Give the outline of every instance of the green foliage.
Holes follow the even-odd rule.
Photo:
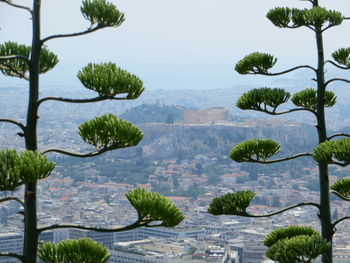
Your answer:
[[[9,60],[0,60],[0,69],[3,74],[7,76],[10,76],[22,78],[26,76],[25,75],[29,70],[29,64],[28,62],[30,58],[31,52],[31,46],[21,45],[14,42],[6,42],[0,46],[0,56],[13,56],[15,55],[22,56],[22,58],[13,59]],[[40,65],[39,69],[40,73],[44,73],[50,70],[55,67],[58,62],[58,57],[46,48],[42,48],[41,51],[39,61]]]
[[[333,162],[332,155],[333,157],[334,147],[334,141],[327,141],[325,142],[320,144],[315,148],[313,153],[313,157],[317,162],[330,164],[331,163]]]
[[[119,26],[124,22],[125,18],[123,13],[119,11],[115,5],[104,0],[84,0],[81,7],[81,11],[84,17],[85,18],[90,21],[91,25],[97,24],[97,26],[101,28],[106,27],[115,27]]]
[[[6,149],[0,151],[0,190],[5,191],[5,190],[10,191],[16,190],[20,186],[25,183],[34,182],[34,181],[48,177],[54,168],[55,164],[47,159],[47,157],[42,155],[38,152],[26,151],[19,155],[14,149]]]
[[[319,236],[315,235],[311,236],[305,235],[299,235],[291,238],[287,238],[279,241],[273,245],[267,250],[266,255],[270,259],[280,263],[288,263],[303,262],[307,263],[311,262],[319,256],[323,254],[330,248],[331,244],[326,241]]]
[[[283,239],[290,238],[301,235],[307,236],[311,236],[315,235],[319,236],[319,232],[310,227],[293,225],[285,228],[280,228],[273,231],[268,235],[265,237],[264,242],[263,244],[268,247],[270,247],[279,241]]]
[[[296,9],[292,9],[288,8],[276,7],[278,8],[271,9],[267,14],[267,18],[276,26],[282,28],[290,27],[295,28],[300,26],[294,24],[290,25],[291,20],[292,22],[293,14]]]
[[[320,7],[313,7],[315,8],[301,10],[295,14],[294,19],[294,20],[297,24],[314,27],[314,29],[321,28],[325,25],[326,27],[330,27],[339,25],[343,22],[344,17],[341,13],[336,11],[330,10]]]
[[[332,55],[333,59],[338,63],[347,67],[350,67],[350,59],[349,61],[350,53],[350,48],[341,48],[332,53]]]
[[[139,97],[144,90],[143,83],[138,77],[126,71],[119,68],[113,63],[106,63],[98,64],[90,63],[79,72],[78,72],[77,76],[83,85],[88,89],[90,89],[96,92],[102,97],[106,96],[109,97],[114,97],[121,94],[126,94],[125,99],[135,99]]]
[[[237,162],[253,162],[258,161],[265,160],[276,154],[280,151],[280,145],[276,142],[270,139],[252,139],[240,143],[235,146],[231,151],[230,156],[231,159]]]
[[[278,60],[271,55],[266,53],[264,53],[255,52],[246,56],[236,64],[235,69],[239,74],[268,74],[268,70],[274,66],[277,61]]]
[[[314,29],[321,28],[325,25],[328,27],[336,26],[341,24],[344,18],[340,12],[330,10],[320,7],[315,7],[311,9],[302,9],[304,10],[277,7],[273,9],[268,12],[267,17],[272,23],[278,27],[285,28],[295,28],[303,26],[307,26]]]
[[[3,190],[7,190],[10,191],[15,190],[23,183],[21,179],[20,158],[15,150],[11,149],[7,149],[5,150],[1,150],[0,153],[0,190],[5,191]]]
[[[7,76],[11,76],[18,77],[22,78],[29,70],[29,63],[23,59],[16,59],[12,60],[4,60],[0,61],[0,68],[3,74]],[[0,56],[5,56],[20,55],[28,59],[29,59],[31,48],[30,46],[22,45],[20,45],[14,42],[5,42],[4,44],[0,45]]]
[[[112,114],[105,114],[94,119],[86,122],[82,124],[78,127],[80,135],[84,141],[94,146],[97,150],[104,149],[109,149],[109,150],[122,148],[134,146],[138,144],[143,138],[143,133],[135,126],[131,123],[127,121],[118,118]]]
[[[337,161],[339,161],[341,165],[345,166],[349,164],[350,162],[350,138],[343,138],[345,139],[341,139],[334,141],[327,141],[318,145],[314,150],[313,157],[316,161],[322,163],[331,164]]]
[[[47,157],[36,151],[35,152],[31,151],[24,151],[20,156],[21,161],[20,163],[21,173],[21,177],[24,183],[35,182],[36,180],[43,179],[49,176],[56,165],[54,163],[49,161]]]
[[[342,178],[337,181],[331,186],[331,189],[337,192],[343,196],[347,198],[349,198],[350,196],[350,178]]]
[[[56,244],[49,242],[42,245],[38,252],[38,257],[46,263],[104,263],[108,261],[110,255],[107,249],[102,245],[90,239],[86,238],[74,240],[66,240]]]
[[[235,193],[228,193],[219,197],[213,199],[208,208],[208,213],[215,215],[239,215],[243,216],[247,214],[246,210],[255,196],[254,192],[250,190],[245,191],[239,191]]]
[[[179,209],[168,199],[158,193],[150,192],[143,188],[138,188],[129,192],[125,195],[131,204],[137,211],[139,216],[139,220],[146,223],[149,223],[153,221],[161,221],[161,226],[168,227],[173,227],[179,224],[184,218],[184,216],[180,209]]]
[[[237,100],[236,105],[239,109],[246,110],[252,109],[250,110],[266,111],[268,110],[268,106],[272,108],[272,112],[275,112],[276,108],[283,103],[287,102],[290,97],[290,93],[285,91],[284,89],[274,88],[262,88],[258,89],[254,89],[250,91],[245,93]]]
[[[46,73],[47,72],[55,67],[58,62],[59,61],[57,56],[53,53],[48,50],[49,49],[43,48],[42,47],[40,54],[40,59],[39,66],[40,74]]]
[[[309,88],[304,90],[303,90],[294,94],[291,99],[292,102],[297,106],[312,110],[316,110],[317,108],[317,92],[315,89]],[[324,103],[325,107],[331,107],[335,105],[337,96],[331,91],[326,90],[325,93],[325,99]]]

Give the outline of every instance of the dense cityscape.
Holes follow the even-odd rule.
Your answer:
[[[255,263],[268,261],[264,255],[266,250],[262,243],[265,236],[275,228],[291,225],[308,225],[318,229],[319,225],[315,209],[301,207],[286,212],[281,216],[254,219],[234,216],[214,216],[207,213],[208,204],[216,197],[229,192],[252,189],[256,194],[253,205],[248,210],[253,214],[265,214],[301,202],[317,202],[317,170],[313,162],[304,162],[291,167],[297,167],[298,171],[274,169],[249,169],[231,160],[221,152],[212,152],[216,143],[208,152],[189,155],[180,151],[174,151],[175,146],[171,144],[172,134],[167,132],[167,139],[149,134],[169,126],[176,133],[188,127],[208,130],[207,140],[211,141],[209,134],[211,129],[219,127],[231,133],[240,134],[239,129],[254,131],[247,136],[256,136],[260,127],[277,131],[277,135],[283,133],[287,144],[293,135],[301,141],[308,141],[308,132],[297,134],[293,131],[306,128],[295,121],[279,119],[271,119],[260,122],[252,117],[239,120],[232,117],[226,108],[209,108],[200,110],[184,110],[183,119],[167,124],[166,113],[162,122],[143,124],[146,143],[141,145],[142,150],[128,151],[112,154],[106,154],[102,159],[84,160],[69,159],[54,155],[50,157],[58,163],[55,171],[50,177],[41,181],[39,185],[39,225],[54,225],[62,223],[74,223],[88,226],[113,228],[133,223],[137,215],[126,198],[125,193],[138,187],[163,193],[184,212],[185,220],[177,228],[140,228],[124,232],[112,233],[101,233],[76,229],[61,229],[45,232],[40,237],[42,241],[58,242],[70,238],[89,237],[107,246],[112,254],[110,262],[216,262]],[[10,206],[1,206],[0,221],[2,231],[0,235],[1,247],[16,252],[21,250],[22,228],[22,217],[19,206],[12,202]],[[61,147],[73,148],[81,152],[87,150],[85,145],[78,146],[79,138],[74,134],[74,130],[67,128],[63,134],[73,137],[65,141],[57,134],[55,139],[49,135],[51,131],[44,129],[40,137],[43,145],[57,144]],[[344,223],[339,226],[335,239],[336,245],[335,256],[339,258],[339,262],[346,262],[350,256],[349,239],[345,230],[349,225]],[[333,217],[337,218],[348,214],[350,210],[345,203],[335,199]],[[8,130],[2,129],[1,137],[3,142],[8,136]],[[128,166],[137,166],[140,171],[122,170]],[[152,110],[164,111],[158,101]],[[16,260],[1,259],[1,262],[16,262]],[[141,105],[138,109],[146,109],[151,106]],[[330,180],[335,181],[337,176],[333,176]],[[44,121],[43,126],[47,128],[48,124]],[[147,137],[157,137],[154,141]],[[61,129],[57,123],[55,129]],[[15,193],[20,197],[20,190]],[[115,173],[123,174],[116,177]],[[139,161],[143,155],[144,161]],[[137,179],[127,180],[128,177]]]
[[[1,0],[0,83],[0,263],[313,263],[349,263],[350,189],[350,116],[349,89],[350,49],[346,43],[348,7],[344,1],[285,0],[286,7],[281,7],[278,0],[246,2],[199,0],[176,0],[120,1],[92,0],[72,1],[43,1]],[[298,33],[281,33],[290,29]]]

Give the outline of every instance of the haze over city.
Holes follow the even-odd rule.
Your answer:
[[[176,1],[162,0],[139,1],[113,0],[119,9],[125,13],[126,20],[120,28],[103,30],[94,34],[76,38],[54,40],[47,43],[48,47],[59,56],[60,62],[54,70],[42,76],[41,83],[45,86],[81,86],[75,75],[78,71],[89,62],[101,62],[112,61],[140,77],[145,83],[146,89],[212,89],[232,87],[237,84],[252,84],[267,85],[271,83],[271,78],[239,76],[233,69],[236,62],[248,53],[256,51],[271,53],[279,59],[276,65],[276,70],[307,63],[314,65],[314,33],[306,29],[289,30],[276,28],[265,16],[268,10],[276,6],[283,6],[303,8],[309,7],[309,2],[290,0],[282,1],[278,0],[250,1],[224,0],[213,1],[205,0],[180,0]],[[87,28],[89,24],[80,13],[81,0],[64,0],[60,1],[43,1],[42,14],[42,37],[52,34],[78,32]],[[16,41],[30,45],[31,26],[28,15],[25,11],[12,8],[5,5],[0,8],[0,40],[5,41]],[[347,45],[347,36],[350,32],[350,26],[345,23],[341,28],[336,28],[326,34],[325,47],[328,54],[336,49]],[[332,1],[320,1],[320,5],[324,5],[328,8],[342,11],[345,15],[350,14],[350,7],[346,0],[336,0]],[[1,76],[0,79],[3,86],[16,84],[26,86],[26,82]],[[24,4],[29,4],[23,0],[18,2]]]

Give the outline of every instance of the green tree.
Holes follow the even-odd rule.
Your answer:
[[[21,131],[17,134],[25,139],[25,150],[20,154],[13,149],[0,150],[0,191],[13,191],[24,185],[24,200],[14,197],[2,198],[0,202],[17,201],[24,209],[24,233],[23,254],[7,253],[0,253],[1,257],[8,256],[19,259],[26,263],[33,263],[37,261],[39,234],[45,231],[61,228],[74,228],[106,232],[122,231],[131,229],[141,226],[162,226],[171,227],[176,225],[183,220],[183,214],[169,200],[158,194],[148,192],[144,189],[137,189],[128,193],[127,197],[130,203],[138,211],[138,219],[132,225],[114,229],[104,229],[71,224],[65,225],[41,226],[37,225],[37,181],[49,176],[55,165],[45,155],[49,153],[56,153],[83,158],[96,156],[108,151],[137,145],[143,137],[143,133],[134,125],[111,114],[107,114],[86,122],[79,126],[79,133],[83,140],[92,146],[91,152],[85,153],[77,153],[58,148],[38,149],[37,138],[38,111],[41,105],[48,101],[54,101],[70,103],[89,103],[107,100],[134,100],[144,91],[143,83],[138,77],[119,68],[114,63],[89,64],[78,72],[77,76],[84,87],[97,93],[96,97],[85,99],[74,99],[59,97],[39,97],[39,76],[55,67],[58,62],[57,56],[46,47],[51,40],[85,35],[107,27],[119,27],[125,19],[124,14],[117,9],[115,5],[104,0],[83,0],[81,7],[81,13],[89,24],[87,29],[77,33],[52,35],[42,38],[40,31],[41,0],[32,0],[32,8],[15,3],[11,0],[0,0],[4,4],[30,12],[32,27],[32,42],[31,46],[8,42],[0,45],[0,71],[7,76],[16,77],[29,81],[29,96],[26,121],[25,123],[9,118],[1,118],[0,122],[10,123],[17,126]],[[51,254],[51,258],[62,257],[62,253],[75,251],[75,248],[81,247],[78,251],[91,251],[87,254],[75,255],[77,262],[98,262],[93,252],[99,249],[90,249],[96,245],[84,240],[77,243],[73,242],[65,243],[55,249],[50,245],[44,246],[40,253],[41,258],[46,259],[50,262],[50,253],[56,251],[59,255]],[[101,262],[105,262],[106,254],[103,250]]]
[[[330,187],[328,165],[347,166],[350,162],[350,139],[348,134],[343,133],[328,135],[325,117],[325,108],[334,106],[336,102],[336,96],[334,92],[327,90],[334,82],[341,82],[350,83],[348,79],[338,78],[326,79],[326,65],[334,66],[339,69],[350,70],[350,48],[341,48],[332,53],[332,60],[326,60],[324,51],[323,38],[325,31],[342,24],[347,18],[339,12],[320,7],[318,0],[306,0],[313,6],[303,9],[277,7],[268,12],[267,17],[274,25],[280,28],[294,29],[303,27],[311,30],[315,36],[317,60],[316,66],[302,65],[291,68],[281,72],[273,73],[269,70],[276,64],[277,59],[270,54],[256,52],[246,56],[236,64],[235,69],[239,74],[247,74],[269,76],[277,76],[301,69],[309,70],[314,74],[315,88],[309,88],[292,95],[283,89],[266,87],[251,90],[241,96],[236,104],[240,109],[260,111],[272,115],[278,115],[301,111],[311,114],[315,117],[318,137],[318,145],[313,151],[275,159],[271,158],[280,152],[280,146],[277,142],[267,139],[253,139],[237,144],[232,150],[229,157],[237,162],[246,162],[266,164],[281,162],[303,157],[312,157],[318,166],[319,174],[319,203],[305,202],[290,206],[266,215],[252,215],[246,211],[255,194],[251,191],[246,191],[228,194],[213,200],[208,211],[214,215],[227,214],[254,217],[261,217],[272,216],[300,206],[311,206],[317,209],[321,227],[321,234],[310,234],[308,229],[295,229],[295,227],[280,229],[278,233],[271,233],[275,238],[274,242],[268,245],[267,257],[279,262],[312,262],[317,256],[322,255],[322,263],[332,262],[332,242],[336,229],[336,225],[350,217],[344,217],[332,222],[331,213],[330,191],[334,193],[344,200],[349,201],[350,187],[350,179],[341,179]],[[280,105],[285,103],[290,99],[296,107],[285,111],[277,110]]]

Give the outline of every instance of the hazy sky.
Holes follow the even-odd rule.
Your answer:
[[[56,68],[42,77],[42,84],[47,85],[80,85],[75,76],[77,71],[89,62],[105,62],[112,61],[142,78],[149,89],[199,88],[207,89],[222,88],[250,82],[252,78],[240,76],[233,71],[234,64],[245,55],[255,51],[268,52],[279,57],[278,65],[282,67],[304,63],[315,64],[314,38],[313,33],[306,29],[289,30],[276,28],[265,17],[268,10],[276,6],[309,7],[308,2],[297,0],[253,0],[247,1],[223,0],[112,0],[125,15],[126,20],[121,27],[103,30],[86,36],[68,39],[54,40],[47,42],[48,48],[59,56],[60,62]],[[81,0],[42,0],[42,37],[58,33],[70,33],[83,30],[89,25],[79,11]],[[30,44],[31,24],[27,13],[0,3],[0,36],[1,42],[12,40],[22,43]],[[331,52],[340,47],[349,47],[350,20],[341,26],[330,31],[325,36],[326,51]],[[336,10],[341,10],[345,16],[350,16],[350,7],[349,0],[320,0],[320,4]],[[24,81],[0,77],[0,86],[18,83],[25,85]],[[16,3],[31,4],[30,0],[23,0]]]

